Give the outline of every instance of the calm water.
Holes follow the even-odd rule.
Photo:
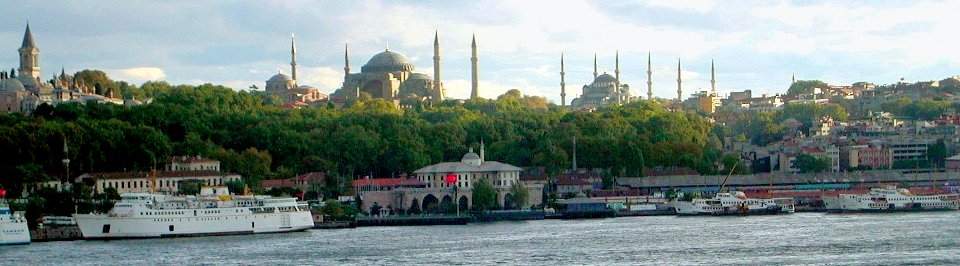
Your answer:
[[[290,264],[330,265],[367,264],[406,265],[423,264],[457,265],[468,264],[525,264],[558,265],[581,264],[605,265],[668,264],[857,264],[868,265],[907,264],[960,264],[960,212],[941,213],[872,214],[866,215],[829,215],[817,213],[805,213],[783,216],[729,217],[630,217],[600,220],[507,222],[461,226],[397,227],[373,227],[339,230],[313,230],[305,232],[282,234],[168,239],[34,243],[30,245],[0,247],[1,264],[29,265],[44,264],[257,264],[261,265]]]

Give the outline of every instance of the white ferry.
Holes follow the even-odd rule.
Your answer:
[[[837,196],[826,196],[822,197],[827,212],[837,213],[838,212],[898,212],[921,211],[935,211],[958,210],[960,203],[957,199],[958,195],[954,194],[924,195],[926,196],[914,195],[907,189],[898,189],[894,187],[888,187],[884,188],[872,188],[868,193],[862,194],[840,194]]]
[[[123,193],[121,198],[107,214],[73,214],[84,239],[147,238],[193,236],[270,233],[301,231],[314,227],[308,205],[293,198],[275,198],[268,196],[240,196],[230,195],[226,187],[208,187],[202,189],[199,197],[193,196],[181,197],[147,193]]]
[[[674,201],[672,206],[676,209],[676,214],[681,216],[702,215],[713,215],[717,216],[730,215],[753,215],[786,214],[795,212],[793,198],[755,199],[747,198],[743,192],[736,192],[724,192],[718,193],[712,198],[697,198],[690,201]]]
[[[8,205],[4,200],[0,199],[0,245],[29,244],[31,240],[27,221],[22,212],[12,212]]]

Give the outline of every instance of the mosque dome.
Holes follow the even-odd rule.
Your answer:
[[[476,152],[475,154],[472,148],[470,148],[468,152],[462,157],[461,162],[466,164],[479,165],[483,162],[482,161],[480,157]]]
[[[286,82],[292,79],[287,75],[280,73],[278,73],[267,80],[268,83],[279,82]]]
[[[616,82],[616,78],[611,75],[605,73],[596,77],[594,81],[595,84],[600,83],[614,83]]]
[[[375,55],[363,66],[360,71],[366,73],[379,72],[414,71],[414,67],[404,55],[387,50],[384,51]]]
[[[0,80],[0,91],[12,91],[25,90],[25,88],[21,82],[19,80],[15,79],[2,79],[4,80]]]
[[[412,73],[409,77],[408,79],[413,80],[431,80],[433,79],[429,76],[425,74],[421,73]]]
[[[19,75],[21,76],[17,76],[17,78],[22,85],[23,87],[34,88],[38,87],[37,80],[27,75]]]

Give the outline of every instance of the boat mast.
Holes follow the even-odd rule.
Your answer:
[[[741,161],[741,160],[739,157],[738,160],[734,165],[726,176],[721,183],[717,192],[718,193],[722,192],[725,186],[725,184],[729,178],[733,173]]]

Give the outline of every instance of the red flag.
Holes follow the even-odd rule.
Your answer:
[[[0,198],[4,198],[6,194],[6,190],[2,188],[0,188]]]
[[[445,177],[445,181],[449,186],[449,184],[453,184],[457,182],[457,177],[455,174],[451,173],[450,173]]]

